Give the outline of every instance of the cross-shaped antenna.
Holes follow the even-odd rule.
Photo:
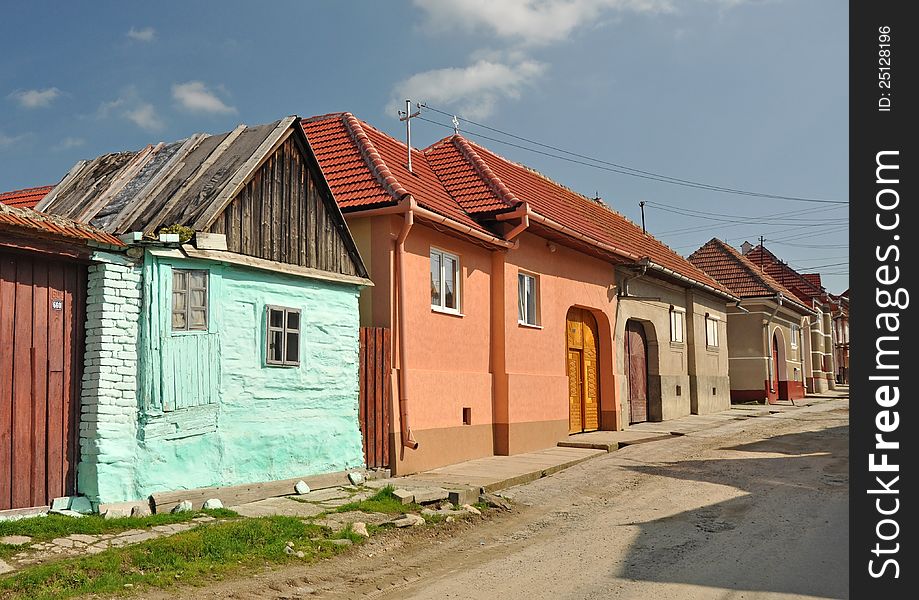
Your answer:
[[[407,166],[408,172],[412,172],[411,137],[411,130],[410,123],[411,119],[420,115],[421,113],[420,109],[422,105],[418,105],[419,110],[418,110],[411,114],[411,100],[406,98],[405,102],[406,106],[405,111],[399,111],[400,121],[404,121],[406,125]]]
[[[454,130],[454,134],[458,136],[459,130],[459,126],[460,122],[457,116],[453,114],[452,118],[452,122]]]

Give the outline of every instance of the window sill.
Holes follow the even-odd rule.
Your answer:
[[[518,326],[521,327],[539,330],[543,330],[543,326],[535,324],[531,324],[523,321],[518,321]]]
[[[685,346],[685,342],[681,342],[671,341],[670,343],[670,347],[676,349],[685,349],[686,345]]]
[[[300,367],[299,363],[295,364],[273,363],[267,363],[267,362],[263,365],[268,368],[280,368],[295,369]]]
[[[464,314],[456,310],[443,308],[432,306],[430,311],[437,313],[461,318],[465,316]]]
[[[706,351],[710,353],[715,354],[720,353],[720,347],[716,346],[706,346]]]

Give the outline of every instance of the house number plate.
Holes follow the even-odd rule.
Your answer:
[[[52,309],[58,311],[62,310],[63,306],[63,301],[61,300],[52,300]]]

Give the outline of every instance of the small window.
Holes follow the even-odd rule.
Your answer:
[[[454,255],[432,248],[430,252],[431,292],[431,302],[432,308],[458,313],[460,309],[459,299],[460,281],[460,271],[459,258]]]
[[[172,331],[208,331],[208,270],[186,270],[174,269],[172,287]]]
[[[671,306],[670,315],[670,322],[671,342],[680,343],[684,343],[684,332],[685,310],[681,308]]]
[[[798,341],[800,334],[800,326],[793,324],[791,327],[791,334],[790,347],[795,350],[798,346]]]
[[[272,306],[267,306],[267,354],[266,361],[268,365],[289,366],[299,366],[301,311],[296,309]]]
[[[706,314],[705,323],[706,321],[706,345],[709,347],[719,347],[718,322],[719,320],[715,317]]]
[[[524,324],[538,326],[538,280],[536,276],[522,272],[518,274],[518,322]]]

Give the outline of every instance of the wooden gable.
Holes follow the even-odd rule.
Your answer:
[[[227,250],[263,259],[364,278],[368,276],[347,226],[304,136],[297,125],[290,136],[266,159],[228,205],[207,227],[208,232],[226,235]]]

